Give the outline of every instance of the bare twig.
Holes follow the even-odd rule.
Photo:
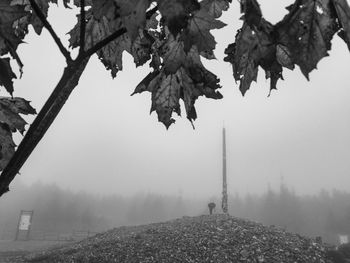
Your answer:
[[[67,61],[68,62],[72,61],[69,51],[64,47],[60,39],[55,32],[50,24],[47,20],[45,16],[40,9],[35,0],[29,0],[30,3],[34,11],[44,26],[49,32],[53,38],[61,52],[63,54]]]
[[[80,0],[80,47],[79,54],[80,54],[84,53],[85,47],[85,36],[86,26],[85,9],[85,0]]]

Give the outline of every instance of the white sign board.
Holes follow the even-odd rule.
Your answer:
[[[339,237],[339,241],[340,245],[349,243],[349,240],[348,235],[338,235]]]
[[[22,214],[20,220],[19,224],[19,228],[17,229],[21,230],[25,230],[25,231],[29,230],[31,222],[31,214]]]

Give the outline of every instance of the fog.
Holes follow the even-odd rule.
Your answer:
[[[102,196],[90,194],[85,192],[73,192],[62,189],[56,185],[50,185],[39,183],[28,186],[17,182],[17,191],[13,191],[3,197],[0,201],[0,240],[13,240],[15,235],[20,211],[24,209],[34,211],[30,234],[30,239],[37,240],[45,239],[72,238],[76,232],[94,233],[108,230],[114,227],[160,222],[186,216],[195,216],[209,213],[207,205],[210,202],[216,202],[214,213],[221,213],[220,202],[220,196],[213,196],[205,198],[186,198],[181,195],[158,194],[150,192],[137,194],[127,197],[119,195]],[[314,237],[321,236],[323,240],[329,243],[338,244],[338,234],[346,234],[350,232],[350,227],[348,223],[350,218],[350,193],[335,190],[328,192],[324,190],[314,195],[297,195],[285,184],[281,183],[278,190],[267,189],[263,194],[248,194],[244,196],[236,194],[228,196],[229,203],[228,207],[230,215],[259,222],[268,225],[272,225],[288,231]]]
[[[282,183],[288,185],[289,189],[299,196],[319,194],[322,189],[331,192],[334,188],[344,192],[350,190],[350,123],[349,54],[345,43],[337,37],[333,41],[333,46],[329,57],[323,59],[310,75],[310,83],[303,77],[299,69],[292,71],[286,70],[284,74],[285,81],[279,81],[277,90],[269,96],[269,82],[264,79],[262,70],[257,81],[243,98],[232,76],[231,65],[222,61],[224,48],[235,39],[236,29],[240,27],[238,1],[233,1],[230,11],[224,14],[223,21],[231,25],[214,33],[218,42],[216,52],[217,60],[204,62],[212,72],[218,75],[221,80],[223,99],[217,101],[201,98],[196,103],[198,118],[194,123],[194,130],[185,117],[176,117],[176,123],[167,130],[157,119],[156,114],[149,114],[151,102],[150,94],[130,96],[136,86],[150,70],[147,65],[136,69],[129,55],[124,54],[124,70],[113,80],[96,57],[91,60],[78,86],[45,136],[21,170],[21,174],[10,186],[11,192],[19,198],[21,191],[38,181],[75,193],[82,191],[99,196],[117,195],[126,198],[150,194],[172,196],[191,200],[196,204],[189,208],[192,215],[205,209],[205,203],[213,197],[219,198],[221,192],[222,160],[222,127],[226,126],[228,191],[231,196],[238,194],[244,198],[248,194],[262,196],[269,188],[278,192]],[[30,101],[39,110],[63,73],[64,59],[45,29],[39,38],[32,30],[25,43],[20,46],[19,52],[25,66],[23,78],[15,81],[15,96],[22,96]],[[76,21],[74,12],[51,6],[49,20],[67,45],[68,39],[67,33]],[[265,18],[276,23],[285,13],[283,8],[293,1],[261,1]]]

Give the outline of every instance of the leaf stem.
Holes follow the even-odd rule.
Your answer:
[[[80,47],[79,54],[80,54],[84,53],[85,47],[85,41],[86,25],[85,8],[85,0],[80,0]]]

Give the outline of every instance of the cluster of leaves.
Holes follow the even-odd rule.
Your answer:
[[[227,54],[225,61],[231,62],[235,80],[240,82],[240,91],[244,95],[251,85],[252,81],[256,81],[259,66],[265,70],[266,74],[266,78],[270,78],[270,89],[276,89],[276,84],[279,79],[283,79],[282,75],[283,67],[293,70],[297,64],[307,79],[309,79],[309,74],[323,57],[328,56],[328,51],[331,47],[331,40],[336,33],[344,39],[350,50],[350,9],[346,0],[296,0],[295,3],[286,8],[289,12],[283,19],[275,25],[273,25],[264,19],[257,0],[241,0],[241,9],[244,14],[242,18],[244,22],[242,27],[237,33],[235,43],[229,45],[225,52]]]
[[[155,40],[152,47],[152,60],[150,64],[153,69],[151,73],[146,76],[136,88],[134,94],[148,91],[152,93],[152,104],[151,111],[156,111],[158,115],[158,119],[168,128],[174,121],[172,117],[173,112],[180,114],[180,98],[184,103],[187,117],[190,121],[195,120],[197,116],[194,104],[197,98],[203,95],[209,98],[219,99],[223,96],[217,91],[220,87],[218,77],[206,69],[201,62],[200,55],[210,60],[215,58],[213,51],[215,48],[216,42],[209,30],[222,28],[225,24],[217,19],[221,14],[223,10],[227,10],[228,6],[228,1],[220,1],[204,0],[197,6],[193,4],[188,10],[189,14],[186,23],[181,24],[173,22],[171,19],[165,20],[156,36]],[[167,13],[163,17],[168,18]],[[181,16],[181,20],[185,21]]]
[[[217,91],[220,87],[218,78],[204,67],[200,59],[200,55],[210,59],[214,59],[215,39],[209,30],[222,28],[225,24],[216,19],[229,7],[227,0],[205,0],[200,2],[194,1],[176,1],[164,0],[156,2],[161,18],[157,12],[147,18],[147,10],[152,2],[139,0],[131,1],[92,1],[92,7],[86,14],[87,20],[85,40],[86,48],[90,48],[99,41],[124,27],[127,33],[109,43],[96,53],[107,69],[111,70],[111,74],[114,78],[118,71],[122,69],[122,54],[125,50],[132,55],[136,65],[141,66],[151,59],[150,66],[154,69],[136,88],[134,94],[148,91],[152,93],[152,103],[151,112],[156,110],[159,120],[168,128],[174,121],[171,115],[175,112],[180,115],[180,100],[184,101],[187,117],[191,121],[197,117],[194,105],[197,98],[202,95],[211,98],[218,99],[223,96]],[[71,31],[70,45],[74,48],[79,46],[80,22]]]
[[[151,92],[152,103],[151,112],[156,111],[159,120],[168,128],[174,121],[173,114],[181,114],[180,100],[184,103],[187,117],[191,122],[197,118],[194,104],[199,96],[217,99],[221,99],[219,80],[216,75],[206,69],[201,61],[201,57],[208,59],[215,59],[214,52],[216,41],[210,30],[223,28],[225,24],[218,19],[229,7],[231,0],[68,0],[61,0],[65,8],[80,8],[77,25],[70,31],[70,49],[80,48],[79,56],[88,57],[96,53],[103,64],[114,78],[123,67],[122,56],[124,50],[132,55],[137,66],[144,65],[148,60],[152,70],[135,89],[134,93]],[[227,47],[225,61],[232,63],[234,79],[240,82],[240,89],[243,95],[257,78],[259,65],[266,71],[266,78],[271,78],[271,89],[276,89],[276,84],[282,77],[283,68],[294,69],[297,64],[306,78],[331,47],[331,40],[336,33],[343,38],[350,48],[350,9],[346,0],[296,0],[288,9],[289,13],[278,23],[273,25],[264,19],[257,0],[240,0],[243,24],[237,33],[235,42]],[[50,4],[58,4],[56,0],[1,0],[0,5],[0,83],[12,96],[13,88],[13,80],[16,76],[11,69],[10,57],[18,63],[21,72],[23,65],[17,53],[17,48],[28,32],[28,27],[32,26],[37,34],[41,34],[43,27],[48,29],[63,54],[67,59],[67,63],[74,70],[69,51],[64,47],[46,19]],[[28,102],[20,98],[14,99],[21,102],[22,108],[17,108],[12,98],[6,98],[6,103],[14,103],[10,110],[0,110],[4,118],[0,119],[0,134],[5,134],[5,128],[13,132],[17,130],[23,131],[23,127],[12,126],[10,116],[20,118],[19,113],[30,114],[34,113]],[[2,157],[14,150],[14,145],[7,135],[0,135]]]

